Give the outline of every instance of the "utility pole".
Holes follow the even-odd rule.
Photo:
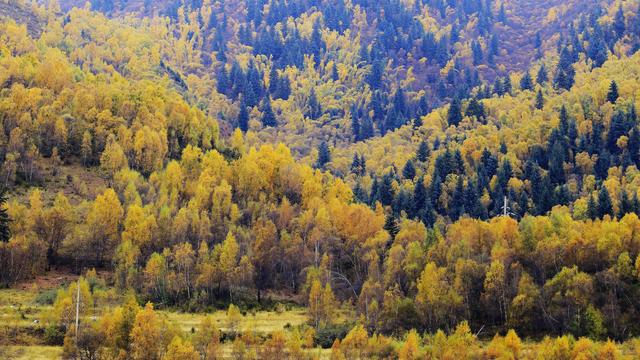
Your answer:
[[[508,197],[504,196],[503,207],[503,216],[508,216],[508,203],[507,198]]]
[[[514,213],[511,212],[511,210],[508,205],[508,201],[507,196],[504,196],[503,201],[502,212],[502,216],[509,217],[513,217],[511,216],[517,217],[518,215]]]
[[[78,279],[77,290],[76,309],[75,329],[76,345],[78,341],[79,323],[79,314],[80,294],[80,279]]]

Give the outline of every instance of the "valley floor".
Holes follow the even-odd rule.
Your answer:
[[[47,342],[46,328],[50,318],[57,289],[75,280],[74,276],[53,272],[30,282],[20,284],[13,288],[0,290],[0,359],[16,359],[45,360],[62,358],[63,346],[53,346]],[[269,336],[278,330],[288,331],[293,328],[307,323],[308,317],[305,308],[291,308],[280,311],[269,311],[247,312],[241,319],[237,327],[238,332],[252,331],[257,334]],[[157,312],[175,324],[186,334],[197,332],[202,321],[207,316],[211,316],[214,325],[223,332],[229,333],[226,312],[221,310],[210,313],[185,313],[177,311],[159,310]],[[111,304],[116,304],[119,298],[113,289],[107,288],[96,303],[98,304],[90,316],[85,316],[83,321],[96,321],[111,308]],[[640,340],[632,340],[622,344],[617,344],[619,352],[615,359],[637,359],[640,352]],[[525,359],[537,359],[537,355],[542,340],[529,340],[522,340],[520,355]],[[332,349],[312,348],[303,351],[312,359],[331,359]],[[490,354],[492,346],[490,337],[477,340],[474,353]],[[225,358],[232,359],[233,344],[226,340],[222,345],[221,350]],[[399,349],[403,343],[395,338],[392,343],[394,348]],[[340,322],[350,317],[342,313]]]

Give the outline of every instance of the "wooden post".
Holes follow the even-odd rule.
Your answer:
[[[78,279],[77,290],[76,309],[76,317],[75,322],[76,330],[75,328],[76,346],[78,341],[79,323],[79,314],[80,294],[80,279]]]

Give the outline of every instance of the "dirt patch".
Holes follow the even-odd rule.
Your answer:
[[[46,290],[59,287],[63,285],[77,280],[79,276],[67,271],[53,270],[42,275],[38,276],[34,279],[29,280],[21,282],[12,287],[19,290],[28,290],[36,287],[41,290]]]
[[[78,280],[79,275],[74,273],[71,269],[63,268],[58,269],[54,269],[47,272],[32,279],[23,281],[12,286],[13,289],[26,291],[34,288],[34,287],[41,291],[44,290],[54,289]],[[111,274],[107,271],[101,271],[97,271],[98,278],[105,279],[110,278]]]

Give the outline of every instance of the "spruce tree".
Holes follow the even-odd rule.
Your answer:
[[[359,182],[357,182],[354,188],[353,193],[356,200],[363,203],[367,203],[368,199],[366,193]]]
[[[540,85],[541,85],[545,84],[548,80],[548,74],[546,68],[544,64],[542,64],[538,71],[536,78],[536,83]]]
[[[587,217],[593,220],[597,218],[598,216],[598,210],[596,202],[592,194],[589,197],[587,205]]]
[[[629,198],[627,193],[625,189],[622,189],[619,202],[619,207],[618,218],[622,218],[625,214],[634,212],[632,200],[630,199]]]
[[[416,157],[418,161],[423,162],[427,161],[428,158],[430,154],[429,148],[427,143],[424,140],[420,142],[418,149],[416,153]]]
[[[278,82],[278,86],[274,98],[279,99],[288,100],[291,93],[291,87],[289,78],[285,75],[283,75]]]
[[[502,2],[499,10],[498,19],[501,23],[506,24],[507,18],[505,9],[504,4],[504,2]]]
[[[273,127],[277,126],[277,121],[275,115],[271,106],[271,102],[268,96],[264,98],[262,110],[263,114],[262,119],[263,126],[268,127]]]
[[[472,51],[473,65],[477,66],[481,64],[483,61],[483,57],[484,59],[482,48],[480,44],[475,40],[474,40],[471,45]]]
[[[314,89],[312,88],[310,92],[309,98],[308,101],[308,110],[305,115],[309,118],[313,120],[317,120],[322,114],[322,111],[321,106],[318,100]]]
[[[544,97],[540,88],[538,91],[536,95],[535,108],[539,110],[542,110],[544,107]]]
[[[554,80],[554,85],[557,89],[561,89],[570,90],[574,83],[575,71],[573,65],[574,61],[573,60],[572,55],[568,48],[566,46],[561,50],[559,62],[557,67],[556,76]]]
[[[614,79],[613,81],[612,79],[607,95],[607,101],[613,104],[615,104],[619,96],[617,84]]]
[[[364,176],[366,173],[366,159],[364,155],[360,155],[360,170],[359,174],[360,176]]]
[[[468,104],[465,112],[465,116],[470,117],[474,117],[479,121],[483,121],[485,118],[485,113],[483,104],[479,102],[477,98],[476,99],[475,97],[470,100]]]
[[[331,161],[331,156],[330,152],[329,147],[326,141],[322,141],[318,148],[318,157],[316,165],[319,168],[324,168],[324,167],[327,163]]]
[[[10,229],[9,224],[11,220],[8,214],[8,210],[6,208],[7,197],[6,196],[6,189],[0,189],[0,242],[4,243],[8,242],[11,237]]]
[[[452,221],[456,221],[462,216],[465,211],[465,190],[462,178],[462,176],[458,176],[458,180],[455,188],[452,195],[451,201],[449,205],[449,216]]]
[[[521,90],[533,90],[533,82],[530,74],[527,70],[522,78],[520,82],[520,86]]]
[[[356,142],[362,140],[361,135],[361,129],[360,122],[356,114],[352,113],[351,116],[351,128],[354,139]]]
[[[413,163],[413,160],[409,159],[405,164],[402,174],[403,174],[403,178],[407,180],[411,180],[415,177],[416,173],[416,171],[415,167]]]
[[[351,172],[354,174],[359,175],[361,167],[360,158],[358,154],[359,153],[355,153],[352,161],[351,168]]]
[[[319,20],[316,20],[313,26],[311,38],[310,40],[311,52],[314,56],[314,60],[316,64],[320,63],[322,53],[325,49],[325,44],[323,40],[322,41],[322,36],[320,32],[321,28]]]
[[[600,190],[598,197],[597,213],[599,218],[603,218],[605,215],[614,216],[613,211],[613,207],[611,198],[607,188],[603,185]]]
[[[246,132],[248,129],[249,116],[246,105],[243,100],[240,106],[240,111],[238,117],[238,127],[239,127],[241,131]]]
[[[377,60],[373,63],[371,72],[368,77],[368,82],[373,90],[378,90],[382,88],[382,80],[384,69],[384,65],[381,60]]]
[[[429,107],[426,94],[422,95],[424,96],[421,96],[418,104],[418,108],[417,113],[418,117],[427,115],[429,112]]]
[[[447,120],[449,125],[452,126],[456,126],[460,123],[462,119],[461,106],[460,100],[458,98],[454,98],[451,103],[448,112]]]
[[[389,172],[383,176],[382,180],[379,184],[378,189],[378,199],[383,206],[391,205],[395,197],[395,194],[393,186],[393,175]]]
[[[275,65],[272,65],[271,68],[269,75],[269,85],[268,90],[271,95],[274,96],[278,88],[279,84],[279,79]]]
[[[622,5],[620,4],[614,18],[613,28],[618,39],[623,38],[626,27],[625,22],[625,17],[624,12],[622,8]]]
[[[216,89],[218,93],[226,95],[229,95],[231,86],[230,85],[230,81],[227,73],[225,69],[223,67],[219,73],[218,72],[217,80]]]
[[[396,218],[391,214],[388,214],[385,219],[385,223],[383,228],[388,232],[392,240],[394,240],[396,235],[399,233],[399,229]]]
[[[370,138],[374,136],[374,127],[373,123],[371,119],[368,115],[364,115],[366,116],[363,118],[360,130],[360,140],[365,140]]]
[[[415,130],[419,129],[423,126],[423,122],[421,117],[420,116],[416,116],[418,117],[414,118],[412,125],[413,125],[413,129]]]
[[[587,47],[586,52],[589,58],[593,61],[593,65],[596,67],[601,67],[608,58],[608,53],[607,44],[600,30],[597,30],[592,34]]]
[[[427,197],[427,190],[424,184],[424,176],[422,176],[414,183],[414,190],[412,200],[412,207],[410,213],[410,217],[420,217],[423,210],[426,205]]]
[[[509,94],[510,95],[512,90],[512,86],[511,79],[509,75],[506,75],[503,82],[503,90],[505,95]]]

